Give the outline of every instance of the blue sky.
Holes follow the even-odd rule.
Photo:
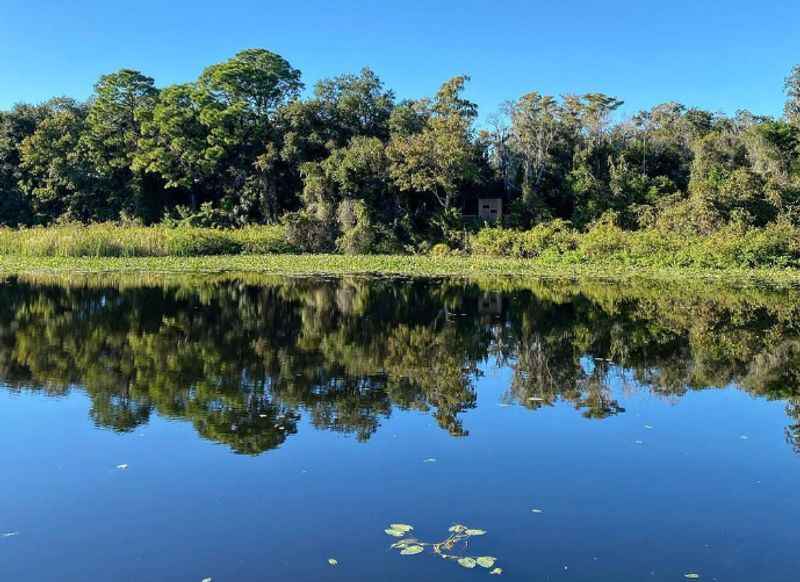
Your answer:
[[[473,77],[467,95],[478,103],[485,118],[503,102],[533,90],[548,94],[600,91],[625,99],[624,115],[669,99],[728,113],[742,107],[763,114],[781,114],[783,80],[792,65],[800,63],[800,0],[661,0],[490,1],[486,0],[371,1],[169,0],[107,1],[0,0],[0,109],[19,101],[39,102],[57,94],[86,98],[99,75],[124,67],[135,68],[155,78],[158,86],[193,80],[206,65],[223,60],[244,48],[262,47],[279,53],[302,71],[307,86],[322,78],[371,66],[400,98],[431,94],[445,78],[464,73]]]

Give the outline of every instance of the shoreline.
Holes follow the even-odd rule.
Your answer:
[[[547,264],[535,260],[473,256],[367,255],[318,255],[272,254],[268,255],[218,255],[187,257],[50,257],[0,256],[0,273],[7,275],[37,273],[79,274],[106,273],[187,274],[254,273],[309,276],[353,275],[468,278],[489,276],[572,279],[625,280],[635,279],[680,281],[685,280],[747,284],[800,285],[800,269],[713,269],[652,267],[603,263],[571,264]]]

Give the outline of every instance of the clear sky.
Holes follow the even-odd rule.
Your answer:
[[[302,71],[305,83],[310,86],[318,79],[371,66],[400,98],[431,94],[445,78],[464,73],[472,77],[468,95],[479,104],[484,117],[505,101],[533,90],[548,94],[600,91],[625,99],[624,114],[668,100],[730,113],[741,107],[762,114],[781,114],[784,78],[793,64],[800,63],[800,0],[492,0],[406,0],[402,1],[310,0],[135,0],[0,0],[0,109],[19,101],[39,102],[57,94],[86,98],[99,75],[124,67],[138,69],[155,78],[158,86],[193,80],[206,65],[223,60],[244,48],[262,47],[277,52]]]

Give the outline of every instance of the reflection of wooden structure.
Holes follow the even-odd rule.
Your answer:
[[[479,301],[478,308],[479,314],[484,315],[501,315],[502,311],[502,296],[498,293],[483,293]]]
[[[479,198],[478,203],[478,216],[481,221],[492,222],[502,222],[502,198]]]

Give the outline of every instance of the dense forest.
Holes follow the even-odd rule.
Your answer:
[[[0,224],[12,227],[71,222],[105,222],[231,227],[282,223],[296,247],[305,251],[394,252],[438,241],[458,246],[458,233],[473,227],[478,195],[503,197],[505,226],[524,230],[543,223],[569,224],[576,230],[607,221],[624,230],[658,229],[678,235],[707,235],[733,223],[752,229],[778,223],[796,226],[800,221],[800,64],[790,71],[784,86],[787,99],[782,119],[739,111],[733,117],[669,102],[617,121],[621,99],[600,93],[554,97],[533,91],[509,102],[479,128],[477,106],[465,98],[466,75],[446,80],[432,97],[399,101],[371,69],[319,81],[306,98],[300,72],[278,54],[254,48],[206,68],[195,82],[160,88],[142,72],[126,69],[100,77],[88,102],[61,97],[37,105],[21,104],[0,113]]]

